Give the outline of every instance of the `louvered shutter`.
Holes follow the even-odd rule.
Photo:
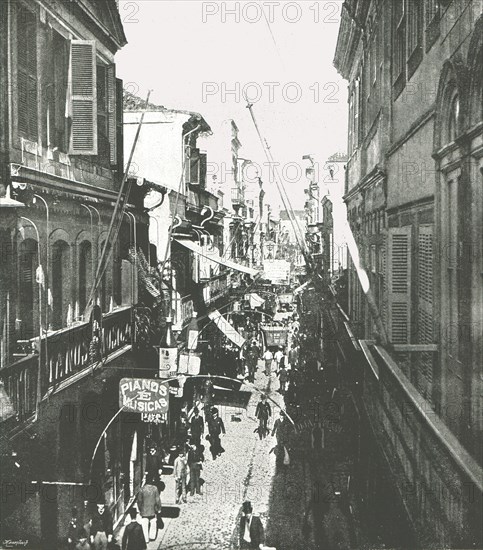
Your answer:
[[[25,7],[19,4],[17,8],[17,116],[18,131],[31,140],[37,140],[38,136],[38,111],[37,38],[37,26],[36,15]]]
[[[117,119],[116,114],[117,94],[116,73],[114,64],[107,67],[107,97],[108,119],[108,133],[110,149],[110,165],[117,165]]]
[[[434,343],[433,319],[433,230],[432,226],[420,226],[418,238],[418,343],[423,344],[430,344]],[[418,389],[431,402],[433,374],[433,354],[429,352],[422,352],[418,354]]]
[[[96,66],[96,50],[95,41],[71,40],[71,104],[72,130],[70,144],[70,154],[77,155],[97,155],[98,148],[97,143],[97,129]]]
[[[410,306],[411,292],[411,226],[400,228],[392,228],[389,230],[388,257],[389,314],[390,328],[389,333],[392,344],[401,344],[410,343],[411,325],[411,310]]]
[[[116,121],[116,140],[117,156],[116,161],[117,169],[120,175],[123,175],[124,161],[123,150],[124,146],[123,135],[123,80],[116,78],[116,92],[117,96]]]

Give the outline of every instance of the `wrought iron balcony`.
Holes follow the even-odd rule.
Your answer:
[[[90,372],[92,368],[100,367],[117,353],[130,350],[132,342],[132,307],[124,307],[104,315],[101,333],[97,336],[93,336],[91,324],[86,322],[51,333],[40,342],[40,353],[31,353],[0,370],[0,379],[4,382],[6,391],[17,414],[17,418],[21,423],[32,417],[36,411],[39,399],[56,390],[62,384],[76,375],[81,376],[83,372]],[[38,340],[32,339],[31,349],[38,348]]]

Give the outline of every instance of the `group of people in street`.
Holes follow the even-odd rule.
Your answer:
[[[95,510],[87,511],[87,517],[82,518],[78,513],[78,509],[75,506],[72,511],[72,516],[69,523],[67,541],[69,550],[107,550],[109,545],[113,544],[113,523],[112,514],[101,499],[96,504]]]

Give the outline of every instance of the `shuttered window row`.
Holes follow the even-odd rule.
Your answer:
[[[40,24],[37,20],[37,15],[19,1],[16,5],[16,69],[17,130],[20,137],[33,141],[39,141],[39,83],[41,79],[38,68],[39,43],[49,50],[55,75],[47,75],[45,98],[47,103],[41,107],[49,111],[50,115],[42,122],[49,127],[43,134],[42,139],[47,146],[53,144],[64,150],[64,141],[68,142],[68,152],[73,155],[99,155],[98,132],[98,115],[103,114],[105,126],[104,138],[105,142],[103,149],[107,160],[111,165],[118,164],[118,147],[117,143],[118,123],[118,110],[123,108],[118,103],[117,83],[114,65],[100,65],[105,75],[104,98],[105,108],[102,113],[98,108],[97,70],[96,41],[84,40],[71,40],[67,45],[68,66],[57,59],[59,46],[54,40],[43,40],[39,39]],[[68,84],[67,102],[63,101],[64,96],[60,85],[65,79]],[[70,135],[64,140],[62,128],[70,128]],[[49,70],[48,64],[44,63],[44,72]],[[62,120],[71,121],[63,125]]]

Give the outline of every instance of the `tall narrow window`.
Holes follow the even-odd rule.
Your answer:
[[[91,288],[92,280],[92,247],[90,242],[86,241],[81,243],[79,253],[79,272],[78,276],[79,286],[79,309],[82,314],[85,309]]]
[[[109,243],[106,250],[105,258],[102,265],[106,266],[103,272],[100,285],[100,302],[103,313],[109,311],[111,297],[112,285],[112,256],[109,260],[106,265],[105,259],[110,257],[110,252],[111,246]],[[105,245],[105,242],[103,242],[100,247],[99,254],[101,255]]]
[[[396,97],[401,92],[405,84],[406,50],[406,25],[405,2],[403,0],[393,3],[393,78]]]
[[[454,142],[458,134],[458,128],[459,108],[460,110],[459,102],[459,98],[457,94],[455,94],[451,102],[448,116],[447,135],[447,143]]]
[[[360,120],[359,112],[360,98],[360,77],[358,76],[355,80],[354,94],[353,103],[353,119],[354,123],[353,134],[353,138],[354,148],[357,148],[359,144]]]
[[[38,317],[35,313],[38,309],[38,294],[36,286],[36,270],[38,266],[38,247],[37,242],[32,239],[26,239],[19,244],[18,257],[18,286],[19,290],[18,311],[18,317],[19,331],[17,338],[21,340],[29,340],[37,335]]]
[[[109,164],[110,160],[109,137],[108,102],[107,66],[98,64],[97,67],[97,126],[98,148],[98,159],[105,164]]]
[[[457,360],[459,353],[459,310],[457,269],[458,261],[458,214],[457,185],[455,181],[451,180],[447,184],[447,212],[446,219],[448,243],[446,249],[447,266],[448,304],[449,350],[450,356]]]
[[[64,241],[59,240],[55,243],[52,248],[52,321],[54,329],[59,329],[66,325],[68,318],[73,315],[70,302],[69,292],[71,288],[70,283],[71,275],[69,267],[70,257],[70,253],[69,245]]]
[[[21,3],[17,1],[17,24],[16,28],[17,34],[17,121],[19,133],[24,137],[35,142],[38,138],[38,85],[37,62],[37,23],[36,14],[29,10]]]
[[[440,10],[439,6],[440,0],[426,0],[425,5],[425,15],[426,51],[428,51],[434,43],[436,39],[439,35],[439,26]]]
[[[407,18],[408,24],[407,50],[408,78],[414,73],[422,58],[423,19],[423,5],[421,0],[408,0],[407,6],[408,10]]]

